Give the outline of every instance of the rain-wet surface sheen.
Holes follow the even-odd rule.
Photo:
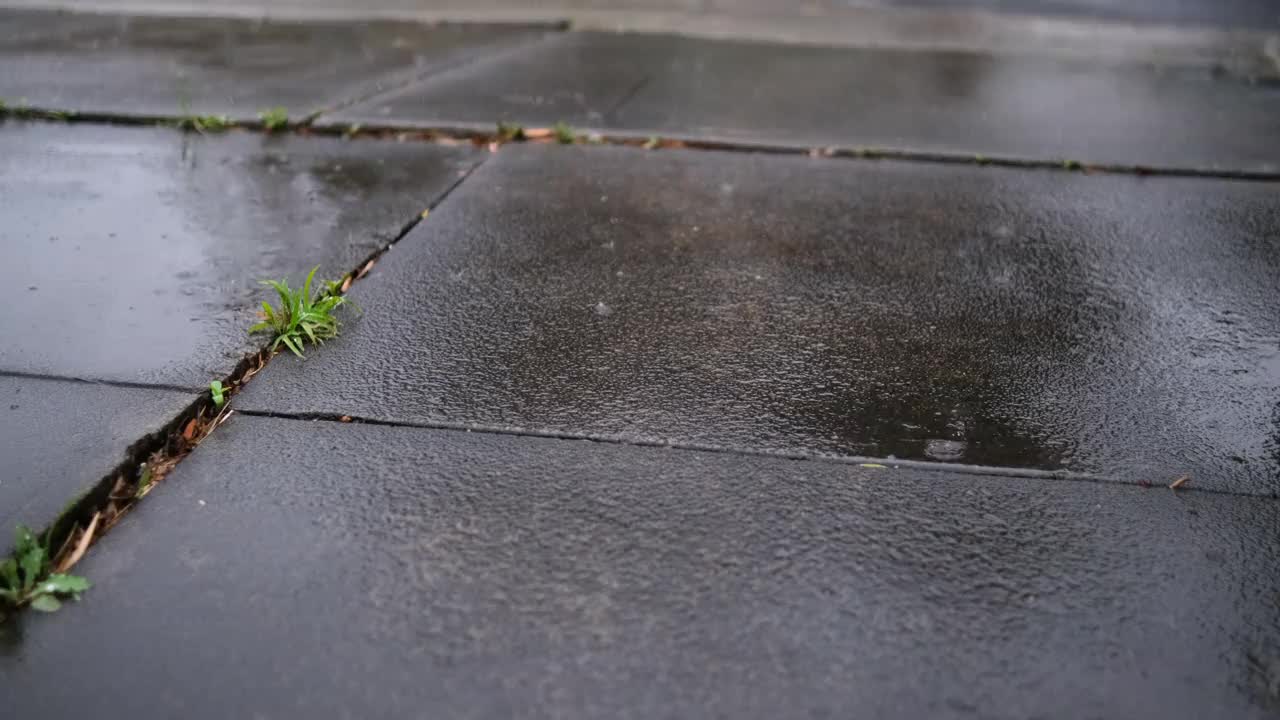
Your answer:
[[[195,399],[194,394],[170,390],[111,386],[54,379],[0,376],[0,458],[4,464],[0,480],[0,558],[12,552],[13,527],[21,523],[39,529],[57,517],[59,513],[125,459],[127,449],[143,437],[160,431]]]
[[[505,148],[405,239],[353,296],[367,311],[342,337],[312,354],[307,363],[275,362],[240,398],[241,407],[278,412],[328,412],[403,422],[473,424],[778,451],[881,456],[1098,473],[1133,482],[1165,483],[1186,473],[1199,488],[1275,494],[1280,464],[1280,201],[1270,184],[669,151],[521,146]]]
[[[13,717],[71,717],[99,702],[120,717],[740,718],[839,717],[907,718],[1129,718],[1262,720],[1280,709],[1280,619],[1275,579],[1280,503],[1255,497],[1158,491],[1105,483],[1046,482],[511,436],[249,417],[238,413],[174,471],[165,484],[98,545],[78,568],[98,583],[81,601],[55,616],[27,616],[0,648],[0,684]],[[145,692],[136,688],[139,661],[147,667]]]
[[[247,335],[259,301],[270,297],[257,281],[288,276],[296,283],[316,264],[321,274],[336,278],[392,239],[479,159],[469,148],[234,133],[201,136],[168,129],[0,123],[0,192],[5,214],[0,243],[5,259],[0,277],[0,370],[95,379],[201,387],[230,371],[241,357],[261,347],[265,339]]]
[[[537,36],[542,31],[514,26],[431,26],[408,22],[290,22],[224,18],[81,15],[0,8],[0,97],[11,103],[24,99],[36,107],[75,111],[156,114],[226,114],[238,119],[253,119],[263,108],[284,107],[295,119],[473,59],[477,56]]]
[[[492,122],[497,119],[547,126],[558,121],[607,130],[783,143],[792,145],[888,148],[917,152],[1014,157],[1041,161],[1184,167],[1203,169],[1280,172],[1280,85],[1251,84],[1248,78],[1207,69],[1029,56],[1001,56],[959,52],[803,47],[650,35],[570,32],[495,60],[473,64],[338,112],[331,119],[391,123]]]

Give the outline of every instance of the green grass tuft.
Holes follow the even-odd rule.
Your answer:
[[[327,281],[323,290],[313,297],[311,288],[318,266],[310,271],[302,288],[298,289],[291,288],[286,280],[262,282],[277,291],[281,304],[277,308],[264,301],[262,305],[263,321],[256,324],[249,329],[250,333],[269,332],[275,336],[271,346],[273,352],[282,344],[299,357],[303,357],[302,347],[307,343],[317,344],[337,336],[340,326],[334,312],[348,301],[340,294],[342,281]]]
[[[499,140],[506,142],[524,140],[525,135],[523,126],[517,123],[499,122],[497,125],[497,135]]]
[[[577,138],[573,128],[563,122],[557,122],[553,128],[554,135],[558,142],[562,144],[573,144]]]
[[[273,132],[281,131],[287,128],[289,123],[289,117],[285,107],[277,106],[259,112],[258,116],[266,130]]]
[[[41,541],[26,526],[18,526],[16,534],[16,548],[13,556],[0,563],[0,620],[26,606],[42,612],[53,612],[60,608],[62,598],[78,599],[80,594],[89,589],[90,583],[82,577],[59,573],[51,573],[52,561],[46,541]]]
[[[227,131],[235,125],[234,121],[224,115],[184,115],[177,119],[173,124],[180,129],[192,131],[203,134]]]

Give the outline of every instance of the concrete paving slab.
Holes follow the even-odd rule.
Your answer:
[[[10,56],[51,42],[66,43],[73,42],[78,35],[99,30],[105,21],[101,16],[44,9],[33,9],[23,11],[0,9],[0,20],[4,21],[0,32],[0,52]],[[5,97],[10,103],[17,98]]]
[[[134,443],[162,429],[196,399],[193,394],[169,390],[120,387],[52,379],[0,376],[0,457],[4,458],[0,487],[0,557],[12,552],[13,528],[20,523],[39,530],[54,520],[69,504],[91,489],[127,457],[127,452]]]
[[[1273,717],[1280,666],[1280,617],[1276,566],[1280,503],[1268,499],[1093,483],[1032,481],[484,434],[278,420],[238,415],[193,454],[78,567],[98,584],[81,601],[55,616],[25,616],[0,665],[7,709],[19,717],[71,717],[90,705],[123,717],[719,717],[752,718],[858,716],[884,718]],[[145,692],[137,687],[138,666],[147,667]]]
[[[353,292],[366,314],[303,363],[279,358],[237,400],[241,407],[269,412],[340,414],[397,422],[473,425],[790,452],[881,456],[1098,473],[1131,481],[1166,483],[1185,473],[1200,487],[1267,495],[1280,489],[1280,316],[1275,312],[1280,261],[1280,203],[1271,184],[702,152],[528,145],[505,147],[396,247]]]
[[[9,123],[0,125],[0,196],[5,199],[6,222],[0,228],[3,281],[0,285],[0,371],[205,388],[210,380],[228,374],[242,356],[260,349],[265,339],[246,334],[264,292],[259,280],[287,276],[297,283],[316,264],[333,277],[349,270],[393,237],[483,156],[469,148],[242,133],[203,136],[164,129]]]
[[[1193,64],[1239,59],[1240,51],[1255,52],[1280,25],[1277,8],[1268,0],[1163,0],[1118,3],[1111,0],[831,0],[808,0],[801,6],[769,0],[541,0],[535,4],[524,0],[366,0],[358,4],[343,0],[0,0],[0,7],[61,7],[76,11],[120,12],[196,16],[220,15],[252,18],[369,20],[374,18],[425,21],[535,23],[569,21],[575,29],[663,32],[685,35],[855,47],[905,47],[1003,53],[1064,54],[1080,57],[1120,57],[1188,61]]]
[[[787,46],[649,35],[573,32],[492,61],[469,65],[336,113],[325,122],[449,125],[509,121],[544,127],[558,121],[607,131],[820,147],[875,147],[924,152],[1093,163],[1280,173],[1280,88],[1255,85],[1202,68],[1169,68],[1072,60],[959,53]]]
[[[430,26],[408,22],[281,22],[241,19],[110,16],[75,16],[75,22],[87,24],[72,34],[56,27],[46,36],[24,31],[32,23],[25,11],[0,9],[0,35],[16,32],[22,41],[0,41],[0,96],[12,102],[24,97],[32,106],[72,111],[153,115],[224,114],[240,119],[254,119],[260,110],[282,105],[296,118],[361,97],[539,35],[543,30],[513,26]]]
[[[1071,17],[1133,23],[1152,23],[1178,25],[1280,29],[1280,7],[1269,0],[1128,0],[1124,2],[1109,0],[820,0],[820,5],[854,5],[927,8],[953,11],[960,7],[1025,15]],[[768,4],[768,0],[709,0],[710,7],[723,10]]]

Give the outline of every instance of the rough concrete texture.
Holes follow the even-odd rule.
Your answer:
[[[1025,15],[1073,17],[1135,23],[1230,27],[1249,29],[1267,28],[1280,30],[1280,7],[1270,0],[959,0],[838,0],[820,0],[820,5],[838,5],[842,4],[954,10],[960,7]],[[768,0],[711,0],[712,7],[757,6],[768,4]]]
[[[127,388],[60,380],[0,376],[0,455],[3,459],[3,474],[0,478],[0,557],[12,551],[13,528],[20,523],[38,530],[51,523],[66,506],[89,490],[124,460],[131,445],[163,428],[196,398],[192,394],[160,389]]]
[[[395,236],[480,159],[471,148],[236,133],[203,136],[162,129],[5,123],[0,126],[0,197],[4,197],[6,220],[0,228],[0,250],[6,259],[0,290],[0,370],[202,388],[231,371],[240,358],[262,347],[266,339],[247,333],[260,299],[276,300],[257,282],[287,276],[297,285],[314,264],[323,276],[338,277]]]
[[[0,9],[0,47],[0,97],[12,102],[24,97],[32,106],[62,110],[156,115],[225,114],[238,119],[254,119],[259,111],[277,106],[285,108],[295,119],[470,60],[480,55],[536,37],[540,31],[517,27],[430,26],[405,22],[277,22],[243,19],[64,15]]]
[[[1275,278],[1280,275],[1280,207],[1269,184],[1091,175],[989,168],[602,147],[515,146],[504,148],[396,247],[352,294],[366,314],[304,363],[286,357],[272,364],[239,399],[241,407],[273,412],[343,414],[400,422],[496,426],[652,441],[1084,471],[1159,485],[1189,473],[1198,487],[1263,494],[1280,490],[1280,351]]]
[[[1136,718],[1274,717],[1280,668],[1280,624],[1274,559],[1280,550],[1280,503],[1256,498],[1092,483],[1035,481],[469,433],[276,420],[235,415],[92,553],[79,569],[100,582],[80,603],[52,617],[25,616],[0,665],[7,710],[19,717],[68,717],[91,705],[121,717],[727,717]]]
[[[803,47],[694,39],[671,36],[576,32],[552,37],[490,61],[471,64],[336,113],[324,121],[432,125],[509,121],[543,127],[559,121],[607,131],[773,143],[806,147],[883,148],[967,156],[979,155],[1057,161],[1280,173],[1280,91],[1206,69],[961,53]]]

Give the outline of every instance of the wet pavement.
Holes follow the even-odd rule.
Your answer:
[[[99,706],[118,716],[764,717],[844,715],[854,706],[871,717],[1269,717],[1280,711],[1280,315],[1280,180],[1070,172],[1046,158],[1256,173],[1277,169],[1276,86],[1224,67],[896,50],[834,50],[514,27],[151,19],[0,12],[0,97],[88,113],[71,123],[0,121],[0,248],[7,274],[0,293],[0,523],[45,526],[265,341],[246,335],[267,278],[341,274],[400,237],[353,291],[342,335],[302,359],[279,355],[232,400],[233,414],[75,567],[95,584],[79,605],[0,626],[0,679],[6,712],[63,717]],[[315,132],[204,134],[101,123],[111,113],[174,113],[174,78],[197,88],[178,108],[247,117],[266,104],[317,110],[403,86],[321,122],[364,119],[490,127],[499,119],[789,145],[890,145],[917,156],[914,162],[724,151],[521,144],[490,148],[390,134],[348,140]],[[969,154],[1008,156],[1019,167],[987,167]],[[1187,475],[1185,490],[1148,487]]]
[[[0,195],[6,199],[6,221],[0,228],[5,280],[0,286],[0,324],[5,330],[0,350],[0,371],[200,388],[230,372],[241,358],[261,348],[262,339],[245,333],[264,294],[259,280],[301,276],[318,264],[321,276],[337,277],[392,240],[483,156],[468,148],[261,135],[241,132],[205,136],[159,128],[0,123]]]
[[[818,48],[692,39],[670,36],[576,33],[557,36],[494,60],[468,65],[327,116],[322,122],[442,125],[491,124],[498,120],[545,127],[562,121],[575,126],[629,134],[675,136],[820,147],[883,148],[929,153],[1091,163],[1266,172],[1280,172],[1280,85],[1257,85],[1244,78],[1202,67],[1187,68],[962,53]]]
[[[0,247],[5,259],[0,294],[0,449],[6,462],[0,486],[0,550],[7,551],[17,522],[43,528],[126,459],[131,446],[170,423],[215,379],[225,378],[241,359],[260,350],[265,338],[247,334],[263,295],[262,278],[300,277],[317,263],[329,277],[339,276],[391,241],[484,156],[468,148],[233,133],[203,136],[169,129],[0,122],[0,197],[5,198]]]
[[[1280,206],[1269,184],[697,152],[598,147],[505,147],[400,243],[353,296],[367,312],[344,336],[313,353],[307,362],[277,361],[239,399],[242,408],[276,412],[342,414],[393,422],[493,426],[657,442],[1070,470],[1162,484],[1189,473],[1200,487],[1260,494],[1280,493],[1280,318],[1275,311],[1276,278],[1280,276]]]
[[[1113,20],[1122,22],[1246,28],[1280,28],[1280,6],[1269,0],[983,0],[828,0],[833,5],[845,4],[955,10],[960,8],[1031,15]],[[754,0],[726,0],[750,3]]]
[[[414,23],[278,23],[240,19],[131,17],[55,14],[0,9],[0,21],[10,38],[0,42],[0,97],[13,104],[23,98],[34,107],[67,111],[152,115],[224,114],[236,119],[254,120],[261,110],[283,106],[295,120],[372,94],[407,81],[468,62],[475,56],[536,38],[542,31],[533,28],[456,26],[432,27]]]
[[[887,469],[499,435],[266,419],[238,415],[195,452],[81,567],[102,584],[57,617],[26,616],[0,672],[9,708],[19,716],[67,717],[90,703],[107,701],[117,715],[209,717],[836,717],[855,707],[867,717],[1067,717],[1264,718],[1276,709],[1265,668],[1280,657],[1280,623],[1273,575],[1280,504],[1246,497]],[[132,687],[139,663],[148,668],[145,693]]]
[[[4,473],[0,480],[0,554],[7,555],[12,551],[13,528],[20,523],[42,528],[80,496],[96,487],[105,474],[125,460],[128,449],[147,435],[159,432],[195,399],[190,393],[154,388],[119,387],[62,380],[0,375],[0,455],[4,460]]]

